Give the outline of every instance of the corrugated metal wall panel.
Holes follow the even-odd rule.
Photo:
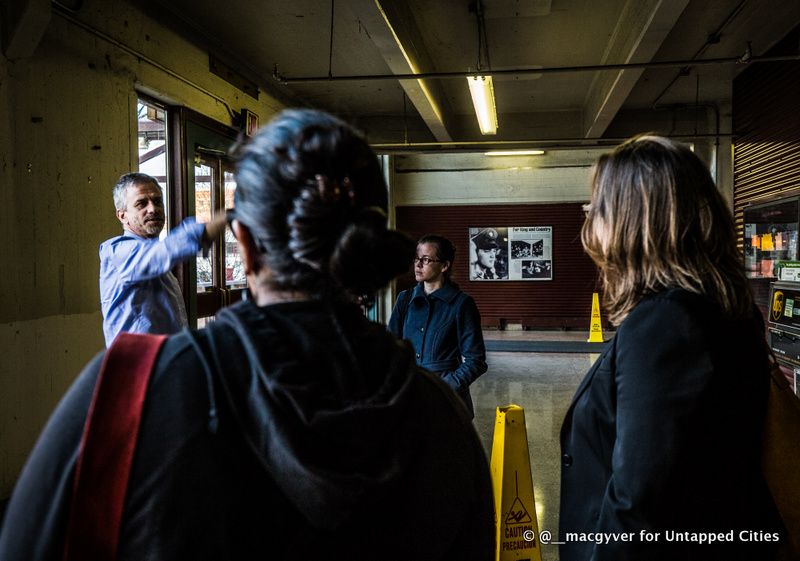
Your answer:
[[[756,64],[741,74],[733,82],[734,172],[734,215],[741,250],[743,244],[743,210],[747,205],[800,193],[800,105],[800,61]],[[796,28],[767,54],[774,55],[793,53],[797,48],[800,28]],[[768,281],[753,279],[751,284],[758,305],[765,311],[768,306]]]
[[[800,62],[791,61],[776,63],[759,64],[748,70],[734,80],[733,97],[734,131],[736,135],[734,146],[734,213],[741,244],[742,227],[742,211],[744,207],[755,202],[788,195],[800,190],[800,120],[797,116],[800,93]]]
[[[734,80],[733,97],[734,132],[736,136],[734,144],[734,201],[737,219],[741,219],[741,207],[755,200],[781,195],[781,191],[800,188],[800,120],[797,116],[800,96],[800,61],[759,64],[747,70]],[[796,46],[798,32],[794,31],[787,39],[786,44]],[[785,47],[781,44],[775,48],[778,52]]]
[[[487,326],[497,326],[503,323],[521,323],[528,328],[589,328],[592,292],[598,289],[598,270],[583,250],[580,239],[580,230],[585,218],[580,204],[567,204],[420,206],[406,206],[396,208],[397,227],[416,239],[427,233],[434,233],[445,236],[455,244],[457,250],[453,278],[463,290],[474,298],[481,312],[483,324]],[[468,276],[468,233],[470,227],[510,227],[553,226],[553,281],[469,281]],[[413,276],[409,274],[398,281],[399,291],[414,284]]]

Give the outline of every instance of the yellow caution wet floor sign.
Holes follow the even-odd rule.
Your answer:
[[[537,522],[524,413],[524,409],[516,405],[497,408],[491,459],[491,472],[494,492],[497,542],[496,561],[517,560],[541,561],[541,547],[539,541],[539,531]]]
[[[592,306],[590,330],[588,342],[593,343],[597,342],[602,343],[604,342],[603,337],[598,293],[594,292],[592,299]]]

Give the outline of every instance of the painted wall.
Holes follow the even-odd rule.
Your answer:
[[[0,277],[0,422],[0,499],[7,497],[36,438],[53,408],[88,360],[103,348],[98,288],[98,245],[120,231],[111,200],[111,187],[121,174],[136,168],[136,89],[147,92],[169,103],[183,105],[230,126],[231,120],[226,104],[237,111],[245,107],[259,115],[262,123],[282,107],[263,92],[257,101],[208,72],[208,54],[123,1],[89,3],[76,17],[78,22],[54,12],[42,41],[31,58],[9,61],[0,55],[0,236],[0,259],[5,271]]]
[[[427,205],[498,204],[523,204],[551,202],[587,202],[590,197],[589,175],[592,164],[600,154],[607,152],[612,148],[593,148],[577,150],[545,150],[545,154],[536,156],[490,157],[481,154],[425,154],[396,156],[393,177],[394,202],[398,206]]]

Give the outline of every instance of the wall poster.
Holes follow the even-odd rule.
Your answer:
[[[470,281],[495,280],[552,280],[552,226],[533,226],[529,227],[507,227],[469,228]]]

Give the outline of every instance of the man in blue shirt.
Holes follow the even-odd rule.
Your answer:
[[[225,214],[216,217],[206,224],[196,223],[193,218],[186,219],[163,239],[158,239],[165,222],[165,216],[162,191],[156,179],[146,174],[130,173],[122,176],[113,189],[113,195],[117,216],[123,226],[124,234],[110,239],[100,244],[100,292],[105,342],[109,347],[119,332],[168,334],[177,332],[187,325],[187,316],[178,281],[170,271],[174,266],[195,256],[201,247],[209,247],[225,227]]]

